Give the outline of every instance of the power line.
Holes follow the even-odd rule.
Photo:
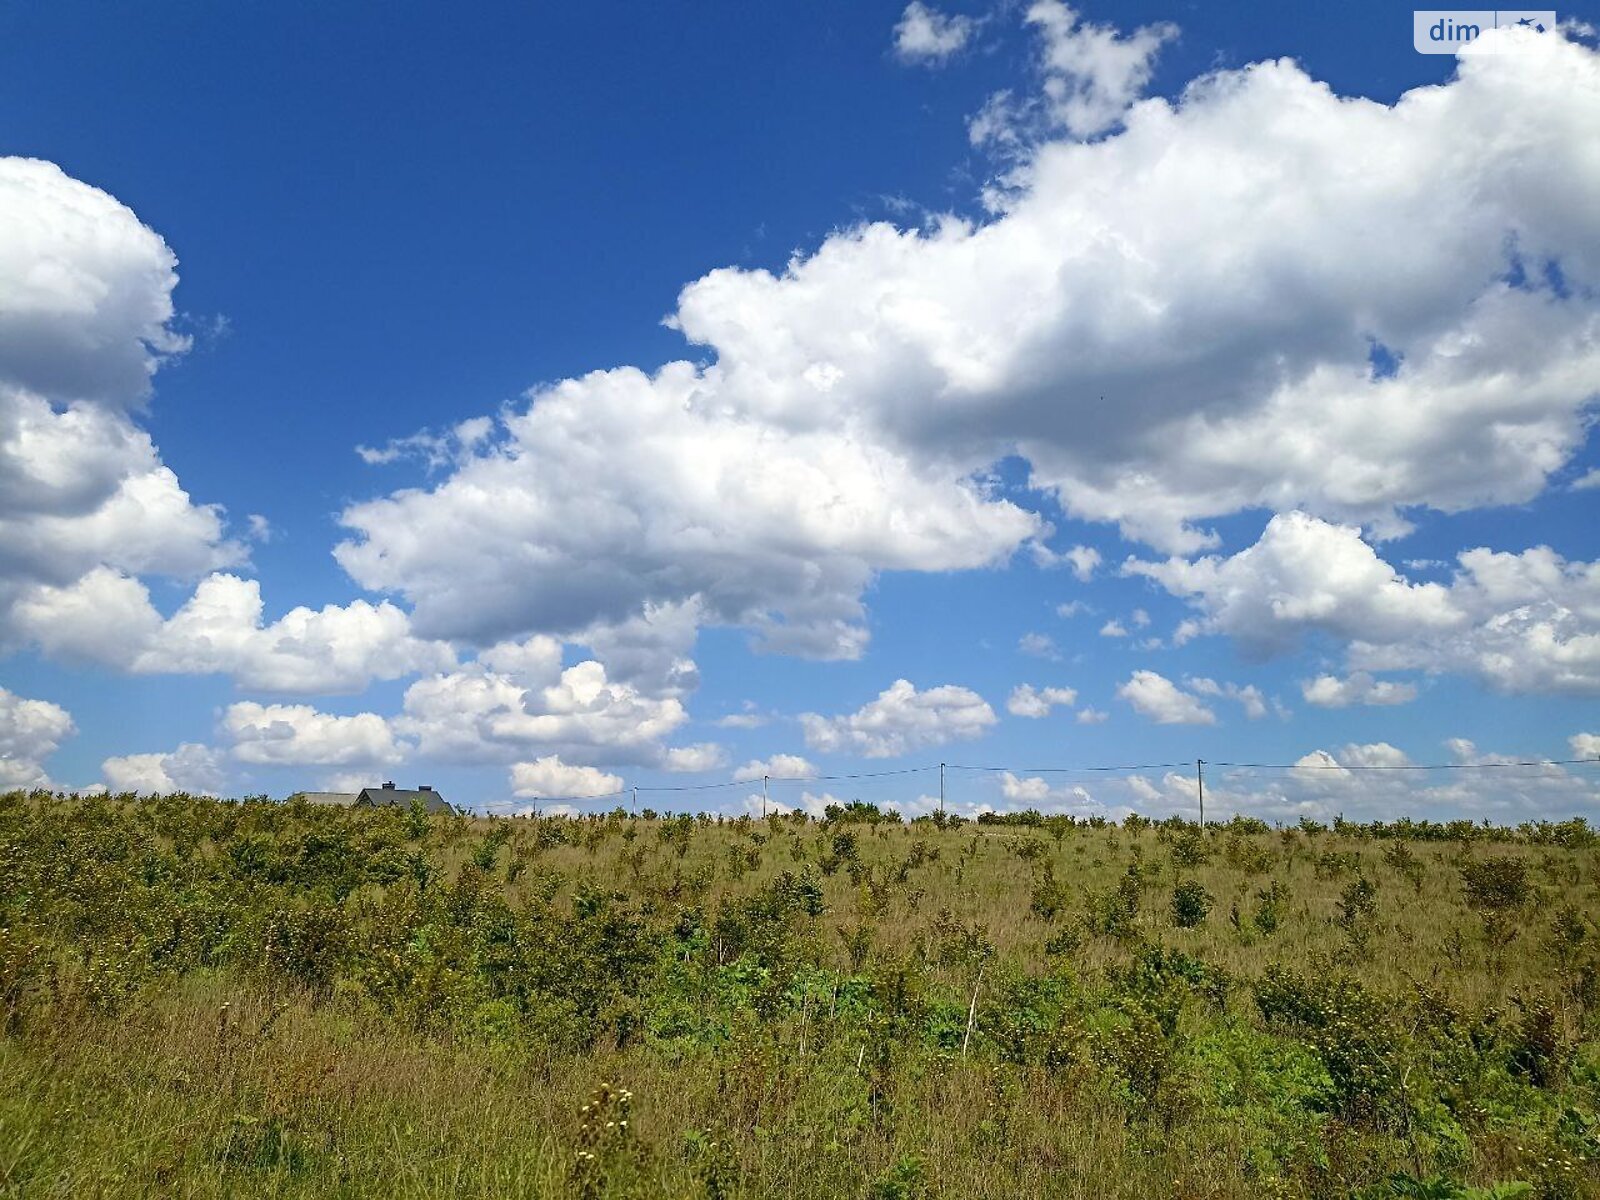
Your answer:
[[[629,794],[626,789],[611,792],[579,796],[536,796],[478,802],[477,807],[494,807],[517,806],[526,807],[531,805],[565,803],[575,803],[620,797]]]
[[[687,785],[639,785],[636,790],[640,792],[664,793],[691,792],[695,791],[712,790],[747,786],[756,781],[750,780],[737,780],[733,781]]]
[[[940,769],[938,764],[931,765],[864,773],[782,777],[774,776],[770,777],[771,782],[807,783],[814,782],[828,782],[867,779],[906,775],[931,772]]]
[[[1192,761],[1136,764],[1021,767],[968,764],[932,764],[879,771],[798,776],[764,776],[763,781],[769,784],[808,784],[899,777],[949,770],[1020,775],[1125,773],[1161,770],[1185,770],[1196,764]],[[1280,763],[1203,760],[1206,765],[1237,770],[1326,771],[1361,772],[1396,771],[1454,771],[1524,769],[1600,765],[1600,756],[1564,759],[1499,760],[1479,762],[1355,764],[1330,761]],[[671,794],[753,787],[756,779],[681,785],[640,785],[599,794],[580,796],[543,796],[479,802],[475,808],[525,807],[558,804],[577,804],[641,794]]]
[[[1103,766],[1049,767],[1010,767],[979,765],[947,764],[948,769],[979,772],[1023,774],[1068,774],[1122,772],[1171,769],[1185,769],[1194,764],[1190,762]]]
[[[546,797],[542,796],[527,798],[544,802],[564,802],[610,798],[626,795],[630,792],[662,794],[716,790],[752,786],[759,780],[753,779],[679,785],[638,785],[634,788],[587,796]],[[866,779],[924,773],[938,769],[936,765],[871,772],[799,776],[767,776],[771,783],[814,783]],[[516,803],[513,801],[496,801],[488,803]]]
[[[1512,760],[1469,763],[1419,764],[1342,764],[1335,761],[1331,762],[1262,763],[1207,761],[1208,765],[1241,769],[1286,770],[1399,771],[1463,770],[1544,767],[1600,764],[1600,757],[1559,760]]]

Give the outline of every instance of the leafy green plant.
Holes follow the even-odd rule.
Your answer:
[[[1377,888],[1365,875],[1356,878],[1343,888],[1339,897],[1336,922],[1347,934],[1356,934],[1377,914]]]
[[[1557,1013],[1547,999],[1537,996],[1530,999],[1515,997],[1513,1001],[1522,1014],[1513,1034],[1508,1064],[1513,1072],[1524,1076],[1537,1087],[1548,1088],[1556,1086],[1564,1074],[1570,1057],[1570,1048],[1566,1046],[1560,1034]]]
[[[867,1190],[868,1200],[913,1200],[926,1194],[926,1171],[921,1159],[913,1155],[902,1155],[885,1171],[870,1183]]]
[[[631,1117],[632,1092],[604,1083],[597,1087],[580,1110],[575,1153],[570,1175],[572,1194],[584,1200],[595,1200],[604,1194],[608,1181],[628,1164],[636,1144]]]
[[[1174,923],[1183,929],[1194,929],[1204,923],[1214,904],[1214,897],[1197,881],[1189,880],[1174,887],[1170,903],[1170,910]]]
[[[1135,1111],[1141,1115],[1160,1115],[1173,1085],[1178,1057],[1172,1040],[1165,1032],[1156,1017],[1138,1005],[1130,1005],[1124,1011],[1123,1018],[1098,1034],[1093,1042],[1093,1053],[1096,1060],[1124,1082],[1134,1100]]]
[[[1592,840],[1575,828],[1391,821],[1302,829],[1060,819],[1035,813],[970,823],[786,815],[770,820],[624,813],[490,820],[377,812],[194,798],[78,798],[0,794],[0,1192],[122,1194],[794,1195],[798,1200],[881,1191],[1030,1195],[1063,1162],[1066,1186],[1133,1195],[1283,1196],[1474,1195],[1461,1181],[1521,1177],[1542,1197],[1583,1197],[1597,1191],[1600,973],[1590,918],[1597,875]],[[647,1129],[700,1131],[656,1144],[620,1121],[594,1079],[624,1079],[653,1101]],[[1510,957],[1465,936],[1460,900],[1529,933],[1526,953]],[[1173,899],[1216,892],[1230,915],[1158,943]],[[1437,862],[1465,868],[1494,858],[1526,862],[1525,893],[1464,869],[1461,892],[1446,894]],[[1225,964],[1250,972],[1247,1004]],[[1029,840],[1049,853],[1018,859]]]
[[[481,870],[487,872],[493,871],[496,867],[499,851],[510,839],[512,831],[508,824],[496,824],[483,837],[473,852],[471,862]]]
[[[1426,873],[1422,860],[1416,855],[1404,841],[1396,841],[1384,850],[1383,861],[1411,884],[1414,891],[1420,894]]]
[[[876,927],[864,921],[852,926],[841,928],[839,934],[847,953],[849,970],[854,973],[862,970],[868,959],[876,932]]]
[[[1068,956],[1076,952],[1082,944],[1081,932],[1075,926],[1067,926],[1058,929],[1046,940],[1044,951],[1047,956],[1054,957]]]
[[[1211,851],[1200,828],[1186,824],[1171,836],[1170,853],[1174,867],[1180,870],[1196,868],[1209,861],[1211,857]]]
[[[1068,902],[1070,894],[1067,888],[1057,881],[1052,864],[1046,863],[1038,881],[1033,887],[1030,897],[1030,911],[1047,923],[1052,923],[1065,908]]]
[[[1092,932],[1105,936],[1126,939],[1137,935],[1136,923],[1139,911],[1139,877],[1131,868],[1110,888],[1098,891],[1089,891],[1086,897],[1085,924]]]
[[[1521,1200],[1534,1194],[1534,1185],[1524,1182],[1501,1183],[1485,1187],[1468,1187],[1441,1175],[1424,1180],[1398,1173],[1381,1183],[1360,1191],[1352,1200]]]
[[[1249,835],[1242,829],[1237,827],[1231,830],[1224,845],[1224,859],[1231,867],[1249,875],[1259,875],[1269,871],[1274,861],[1273,853],[1257,836]],[[1264,828],[1260,833],[1266,833]]]
[[[1298,1032],[1315,1049],[1330,1074],[1340,1114],[1350,1120],[1373,1121],[1382,1116],[1393,1097],[1399,1080],[1394,1032],[1381,1003],[1349,975],[1308,976],[1277,966],[1270,966],[1255,987],[1257,1007],[1266,1021]]]
[[[723,1200],[735,1194],[738,1174],[738,1163],[726,1139],[716,1136],[710,1128],[686,1134],[684,1141],[684,1156],[690,1165],[708,1200]]]
[[[1532,886],[1528,878],[1526,864],[1522,859],[1508,856],[1492,856],[1462,864],[1460,871],[1465,899],[1469,907],[1480,912],[1501,913],[1522,908],[1532,899]]]
[[[1588,943],[1589,937],[1589,922],[1576,906],[1568,904],[1558,909],[1553,918],[1546,944],[1559,965],[1565,968],[1572,966]]]

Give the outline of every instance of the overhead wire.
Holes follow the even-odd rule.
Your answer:
[[[946,770],[1020,775],[1122,773],[1158,770],[1187,770],[1195,761],[1135,764],[1025,767],[941,763],[869,772],[821,774],[802,776],[768,776],[722,782],[676,785],[644,785],[584,796],[540,796],[479,802],[474,808],[534,807],[561,804],[580,804],[629,796],[685,793],[753,786],[760,781],[770,784],[800,784],[849,781],[904,776]],[[1202,760],[1206,766],[1236,770],[1271,770],[1367,772],[1378,771],[1450,771],[1545,768],[1600,765],[1600,756],[1563,759],[1533,759],[1438,763],[1340,763],[1335,760],[1285,763]]]

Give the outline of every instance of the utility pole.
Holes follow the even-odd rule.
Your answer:
[[[637,797],[638,787],[635,785],[632,789],[632,810],[635,815],[637,814]]]
[[[767,817],[768,805],[768,776],[763,774],[763,790],[762,817],[764,821]]]
[[[1196,763],[1196,773],[1199,804],[1199,820],[1202,830],[1205,826],[1204,803],[1204,789],[1202,768],[1204,760],[1197,758]]]
[[[946,764],[941,761],[940,768],[940,781],[939,810],[942,817],[945,809],[945,770]]]

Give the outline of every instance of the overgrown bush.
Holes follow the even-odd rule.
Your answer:
[[[1465,902],[1476,911],[1488,913],[1501,913],[1521,908],[1532,899],[1532,887],[1527,875],[1527,864],[1519,858],[1498,855],[1468,862],[1460,867]]]
[[[1214,904],[1214,898],[1199,882],[1191,880],[1180,884],[1174,888],[1170,903],[1171,916],[1175,924],[1182,928],[1189,929],[1197,927],[1205,921]]]
[[[1129,872],[1125,874],[1110,888],[1099,891],[1090,891],[1086,897],[1085,923],[1093,933],[1117,938],[1131,938],[1137,935],[1136,922],[1139,910],[1139,878],[1135,869],[1130,866]]]
[[[762,822],[681,814],[492,820],[187,798],[0,796],[0,1193],[36,1194],[886,1195],[1073,1194],[1246,1197],[1473,1194],[1453,1180],[1528,1179],[1540,1198],[1600,1195],[1599,966],[1591,926],[1597,867],[1587,827],[1345,821],[1293,829],[1017,814],[978,823],[928,817],[904,824],[844,805],[823,824],[798,812]],[[1505,935],[1486,946],[1463,928],[1463,905]],[[1460,869],[1462,905],[1438,886],[1443,862]],[[1521,928],[1524,954],[1502,953]]]

